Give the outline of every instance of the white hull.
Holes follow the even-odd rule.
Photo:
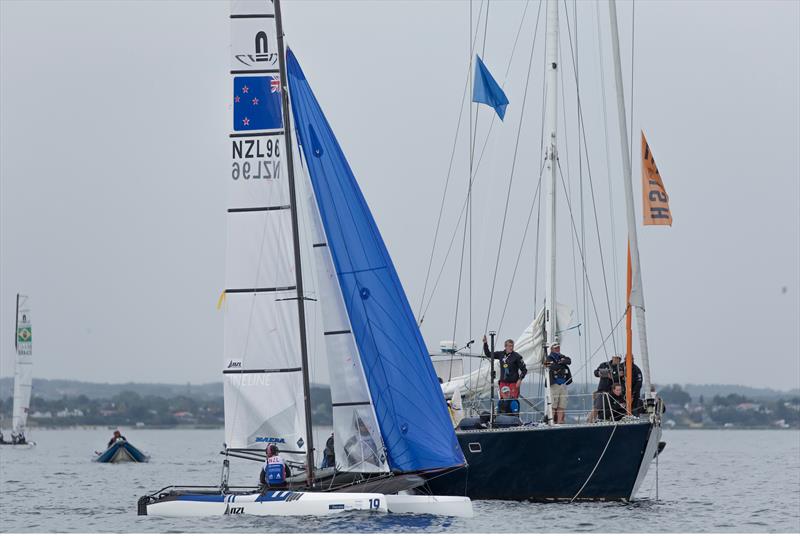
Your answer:
[[[399,494],[395,495],[386,495],[389,513],[415,514],[421,514],[456,517],[473,517],[472,501],[467,497],[457,496],[439,496]]]
[[[239,515],[278,516],[312,516],[332,515],[348,511],[366,511],[387,513],[387,503],[384,495],[371,493],[334,493],[274,491],[261,494],[213,496],[188,495],[147,505],[147,515],[175,517],[196,516]]]
[[[24,444],[16,444],[0,443],[0,447],[8,447],[16,449],[28,449],[32,448],[36,446],[36,442],[28,442]]]
[[[165,498],[146,506],[146,515],[171,517],[234,515],[279,516],[328,516],[350,511],[405,514],[421,514],[457,517],[473,517],[471,500],[466,497],[416,495],[407,494],[387,495],[376,493],[349,493],[282,491],[271,491],[264,494],[216,495],[202,494],[194,495],[188,494]]]

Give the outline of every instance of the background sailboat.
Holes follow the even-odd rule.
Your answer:
[[[12,425],[10,438],[3,438],[2,445],[35,445],[28,438],[27,422],[32,391],[32,331],[30,299],[27,295],[17,294],[16,299],[16,310],[15,333],[14,337],[16,354],[14,382]]]
[[[566,423],[555,421],[548,374],[540,365],[555,343],[562,341],[582,325],[570,321],[569,309],[559,303],[557,281],[565,270],[559,267],[559,243],[573,241],[573,257],[589,291],[584,242],[580,240],[573,213],[575,201],[565,183],[563,166],[569,159],[561,153],[559,130],[563,90],[559,80],[569,65],[559,49],[559,1],[547,0],[544,16],[546,24],[543,85],[542,160],[534,199],[544,200],[544,301],[528,302],[538,314],[518,342],[530,369],[542,375],[524,380],[540,389],[541,395],[524,409],[496,418],[495,387],[489,377],[487,364],[480,364],[476,371],[447,379],[443,389],[449,393],[458,388],[462,396],[466,393],[472,398],[465,403],[473,417],[464,420],[456,433],[467,458],[469,470],[458,470],[430,483],[435,492],[446,493],[463,488],[472,499],[631,499],[635,497],[659,447],[661,422],[656,395],[650,389],[648,352],[644,316],[644,303],[638,255],[633,255],[633,289],[628,301],[637,318],[640,348],[638,356],[643,370],[647,412],[642,415],[626,414],[625,409],[613,420],[599,421],[592,409],[595,400],[590,393],[569,398],[571,407],[580,406]],[[624,179],[628,235],[632,251],[637,250],[636,223],[632,212],[633,199],[619,52],[615,1],[609,2],[617,89],[621,150],[626,166]],[[569,215],[566,227],[561,224],[556,211],[565,204]],[[471,99],[494,106],[503,99],[478,97]],[[609,333],[603,333],[603,344],[621,324],[622,317]],[[446,369],[448,359],[436,357],[440,370]],[[479,58],[476,70],[486,77],[485,68]],[[471,176],[466,206],[468,211],[472,185]],[[534,255],[538,264],[538,226],[537,222],[537,250]],[[573,55],[573,67],[577,79],[577,65]],[[583,114],[578,97],[578,115]],[[585,151],[585,132],[583,136],[581,147]],[[465,359],[455,353],[450,359]],[[591,295],[591,305],[595,307],[595,296]],[[501,119],[506,112],[497,110]],[[579,316],[587,318],[585,310]],[[496,84],[495,91],[503,93]]]

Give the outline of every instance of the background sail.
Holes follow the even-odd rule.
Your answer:
[[[228,448],[264,448],[267,443],[277,443],[284,453],[302,453],[306,441],[296,284],[286,163],[284,158],[282,112],[276,33],[271,1],[234,1],[231,5],[231,34],[230,103],[232,122],[229,137],[231,162],[228,180],[228,227],[224,310],[225,316],[223,369],[225,400],[225,437]]]
[[[425,345],[385,245],[345,157],[293,53],[287,51],[287,69],[296,129],[309,171],[314,192],[352,331],[361,359],[391,470],[403,472],[463,465],[464,459],[456,439],[445,403]]]
[[[14,384],[14,392],[12,422],[12,431],[16,434],[26,434],[26,427],[30,403],[32,387],[32,337],[31,314],[29,297],[24,295],[18,295],[15,342],[16,350],[16,358]]]
[[[464,399],[488,399],[490,394],[490,361],[481,359],[481,365],[468,373],[454,378],[442,384],[442,389],[447,398],[451,398],[456,391],[460,391],[460,396]],[[533,320],[529,326],[515,340],[515,350],[522,356],[528,370],[528,383],[534,375],[541,373],[543,319],[543,309]],[[573,312],[567,305],[557,304],[558,326],[571,327]],[[502,348],[503,340],[499,340],[497,346],[498,350]],[[564,338],[563,334],[558,336],[563,345]],[[564,346],[564,351],[568,354],[568,348]]]

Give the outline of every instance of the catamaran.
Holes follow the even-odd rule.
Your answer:
[[[518,398],[514,411],[499,410],[494,361],[469,351],[472,341],[460,350],[454,340],[442,341],[442,353],[432,357],[447,397],[459,402],[467,416],[458,424],[456,433],[468,465],[430,481],[429,486],[434,493],[464,492],[473,499],[550,500],[635,499],[653,461],[665,444],[660,441],[662,405],[651,382],[640,259],[638,245],[619,46],[616,1],[608,2],[613,56],[629,250],[627,304],[624,315],[627,320],[626,382],[633,377],[632,318],[636,315],[639,345],[638,359],[643,373],[643,411],[636,411],[638,400],[631,400],[632,384],[627,383],[627,399],[620,418],[599,419],[595,401],[604,394],[585,394],[571,399],[573,406],[583,405],[583,410],[570,413],[568,422],[555,424],[549,375],[542,365],[552,346],[565,340],[582,325],[575,322],[572,307],[557,302],[557,200],[564,194],[563,202],[570,203],[559,157],[557,127],[559,123],[559,73],[569,65],[570,49],[559,53],[559,0],[546,0],[542,145],[542,161],[533,204],[546,187],[544,227],[545,245],[544,304],[534,297],[531,309],[539,312],[517,340],[515,350],[523,356],[530,374],[524,382],[539,384],[541,399]],[[564,234],[574,237],[573,258],[584,284],[584,304],[588,304],[585,248],[574,221]],[[502,119],[508,100],[492,78],[494,96],[470,99],[493,106]],[[614,324],[609,315],[609,333],[605,331],[601,350],[623,319]],[[468,197],[473,189],[474,173],[471,162]],[[579,129],[582,125],[581,102],[578,97]],[[475,71],[477,77],[484,65],[477,59]],[[572,60],[577,84],[577,66],[574,56]],[[570,218],[577,202],[573,196]],[[590,361],[587,350],[584,369]],[[531,61],[536,40],[534,32]],[[643,162],[647,159],[643,145]]]
[[[465,465],[436,375],[404,291],[383,240],[348,163],[295,54],[285,48],[279,0],[233,1],[230,18],[232,41],[230,76],[232,123],[228,138],[231,149],[231,175],[229,181],[226,288],[217,304],[225,313],[223,370],[225,405],[225,444],[222,481],[213,487],[171,486],[139,498],[139,515],[328,515],[355,510],[471,517],[471,501],[460,492],[445,496],[423,494],[427,476]],[[309,308],[320,311],[332,394],[335,467],[316,469],[310,394]],[[278,490],[231,486],[228,481],[231,458],[263,462],[267,445],[276,445],[294,474]],[[317,293],[307,291],[316,272]],[[301,159],[296,166],[295,134]]]
[[[28,439],[27,422],[32,390],[32,338],[31,315],[29,296],[17,294],[16,299],[15,346],[16,359],[15,366],[12,423],[11,438],[5,439],[0,432],[0,445],[25,446],[32,446],[36,444]]]

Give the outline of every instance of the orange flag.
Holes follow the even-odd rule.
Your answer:
[[[641,141],[642,153],[642,181],[643,203],[643,225],[672,225],[672,217],[669,205],[669,197],[666,191],[648,144],[642,131]]]

